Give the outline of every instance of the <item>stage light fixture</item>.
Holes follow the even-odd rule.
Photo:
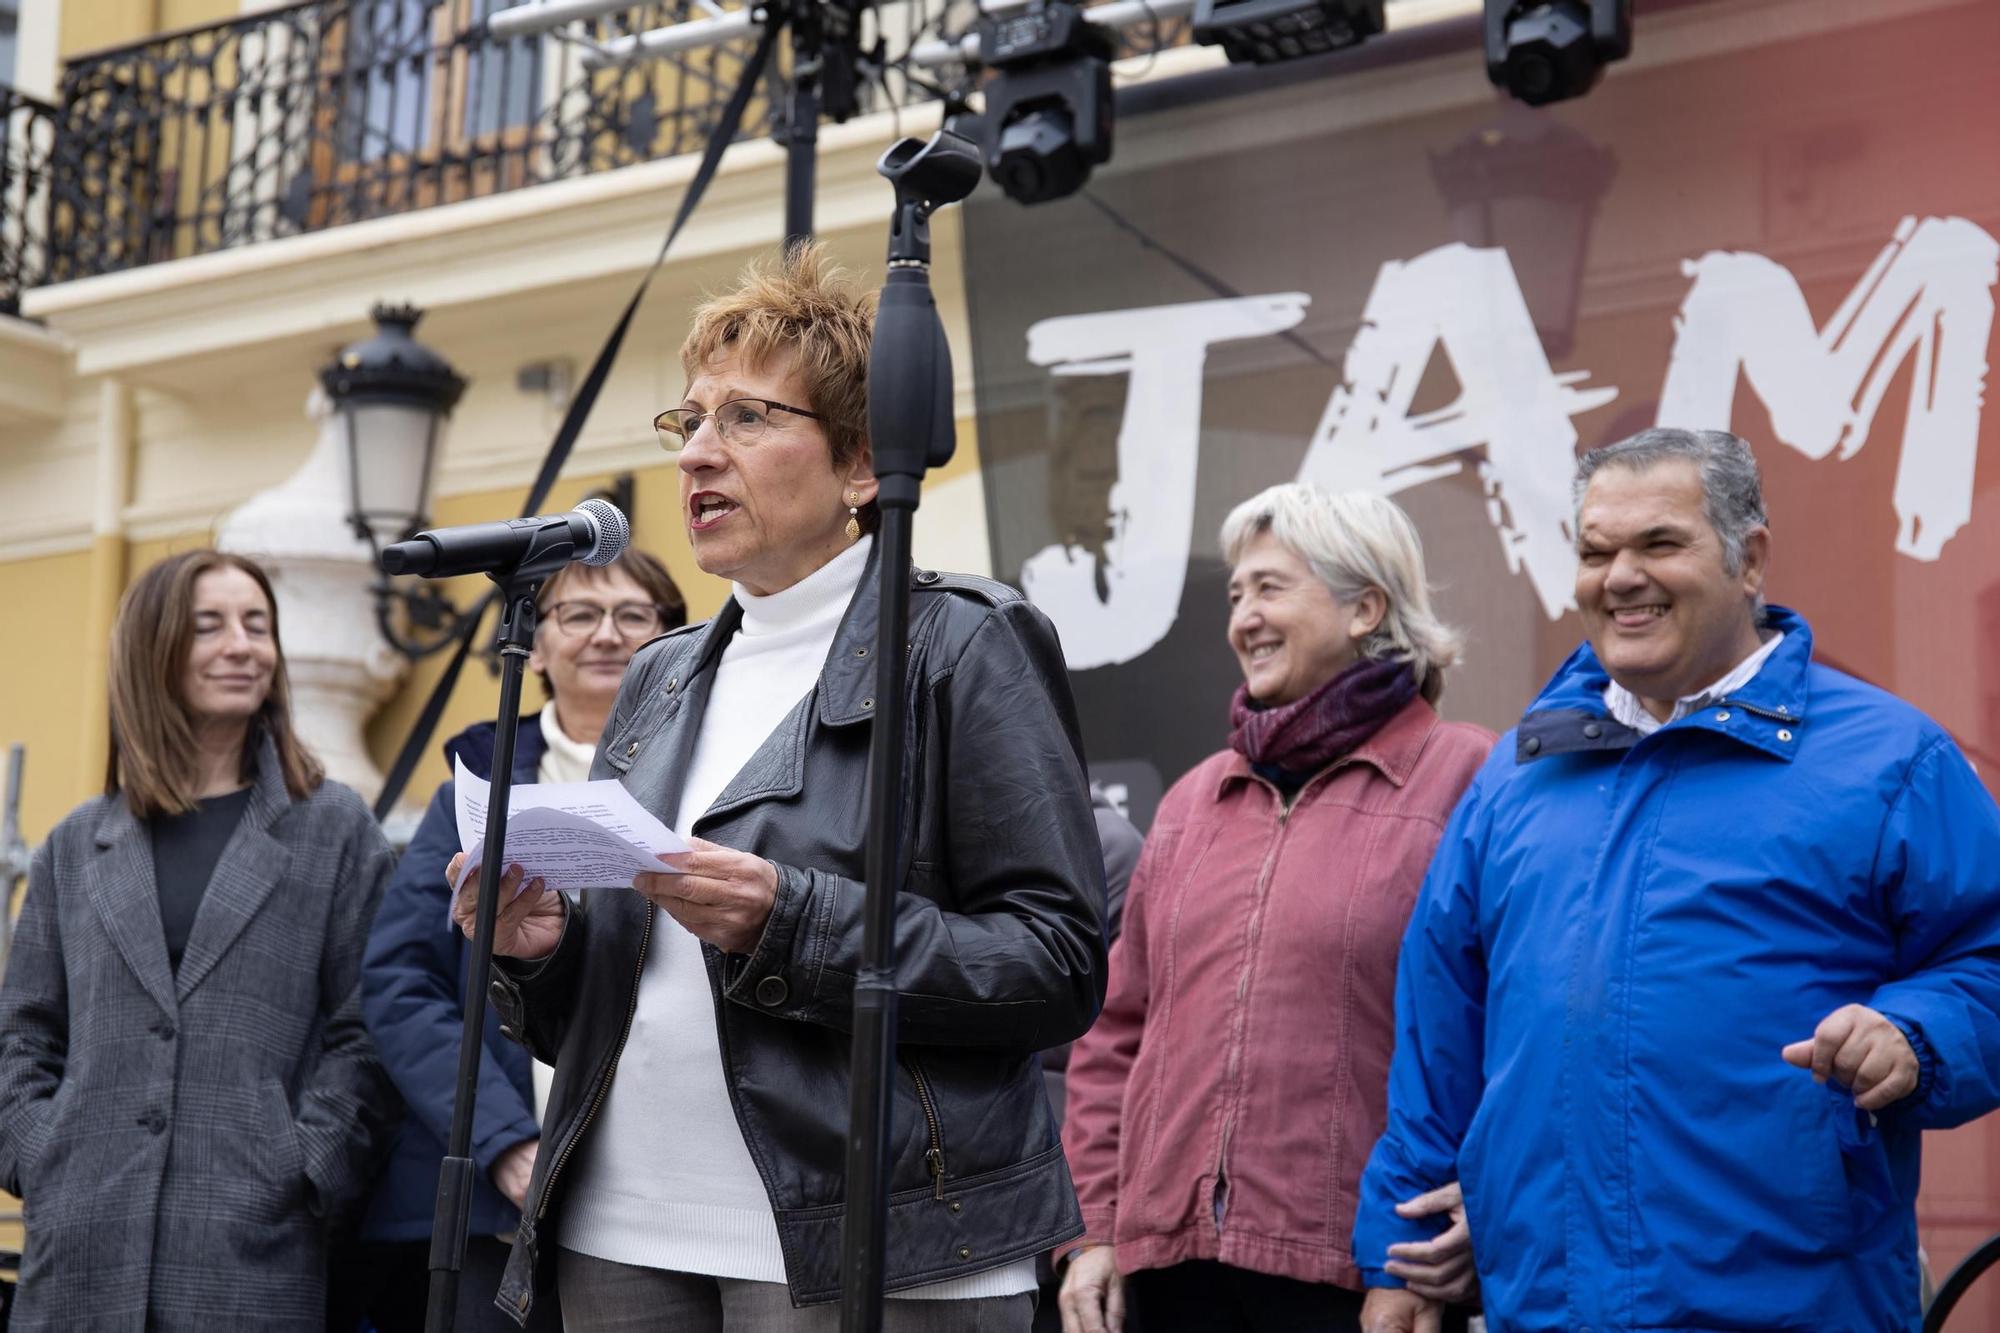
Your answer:
[[[1489,79],[1520,101],[1536,106],[1580,96],[1593,88],[1606,64],[1627,57],[1631,48],[1631,0],[1485,0],[1485,44]]]
[[[1193,39],[1201,45],[1220,45],[1231,62],[1264,64],[1318,54],[1354,45],[1384,30],[1383,0],[1196,0],[1192,23]]]
[[[1054,0],[1036,9],[982,20],[979,29],[979,62],[997,71],[985,87],[983,153],[989,173],[1009,197],[1027,205],[1068,196],[1086,183],[1093,167],[1110,159],[1113,106],[1110,72],[1111,40],[1108,33],[1085,20],[1078,6],[1068,0]]]

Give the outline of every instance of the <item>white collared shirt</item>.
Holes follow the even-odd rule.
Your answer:
[[[1603,697],[1608,711],[1614,720],[1644,736],[1652,734],[1663,726],[1682,719],[1749,683],[1785,638],[1784,632],[1777,631],[1730,671],[1704,690],[1678,699],[1670,716],[1664,721],[1653,717],[1634,693],[1613,680],[1605,688]]]

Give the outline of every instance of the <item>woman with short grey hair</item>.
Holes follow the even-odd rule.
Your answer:
[[[1419,537],[1402,509],[1383,497],[1288,483],[1244,501],[1225,520],[1220,539],[1230,564],[1228,641],[1244,677],[1231,703],[1229,745],[1179,780],[1162,802],[1126,896],[1124,933],[1111,950],[1108,999],[1097,1025],[1073,1050],[1064,1140],[1088,1233],[1057,1256],[1068,1263],[1060,1302],[1065,1333],[1117,1328],[1128,1302],[1137,1327],[1357,1330],[1363,1295],[1350,1237],[1359,1173],[1384,1126],[1398,942],[1445,822],[1493,743],[1489,731],[1440,719],[1434,708],[1461,641],[1432,608]],[[1413,1203],[1412,1215],[1439,1214],[1440,1239],[1399,1253],[1391,1272],[1435,1299],[1462,1299],[1472,1287],[1469,1245],[1455,1197],[1442,1190]]]
[[[1433,706],[1442,695],[1444,672],[1460,660],[1463,636],[1440,620],[1432,608],[1420,539],[1406,513],[1390,499],[1367,492],[1332,493],[1303,482],[1273,486],[1235,507],[1225,520],[1220,535],[1225,560],[1234,567],[1254,540],[1265,534],[1301,559],[1337,601],[1353,601],[1374,588],[1382,595],[1381,621],[1354,644],[1359,658],[1408,662],[1419,692]]]

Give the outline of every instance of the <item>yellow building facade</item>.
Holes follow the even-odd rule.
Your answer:
[[[375,302],[411,302],[427,313],[417,334],[470,381],[441,445],[430,516],[439,525],[515,515],[567,406],[561,383],[578,381],[658,247],[697,162],[687,154],[28,288],[18,318],[0,315],[0,489],[21,521],[0,542],[0,594],[21,632],[6,660],[0,743],[27,747],[21,826],[30,844],[102,784],[107,746],[105,648],[120,592],[140,570],[167,553],[209,543],[223,517],[300,466],[316,436],[305,406],[319,370],[341,346],[367,335]],[[784,149],[758,137],[736,144],[658,278],[548,506],[559,509],[622,473],[633,477],[635,541],[665,559],[699,618],[719,607],[728,588],[692,566],[677,516],[676,472],[649,422],[681,395],[677,351],[686,310],[782,239]],[[896,134],[926,134],[939,123],[935,103],[822,128],[816,216],[820,238],[869,286],[880,284],[891,193],[873,163]],[[50,97],[62,62],[182,29],[231,22],[273,7],[214,0],[25,0],[20,86]],[[937,220],[935,290],[959,366],[960,448],[952,465],[930,477],[916,537],[920,563],[982,571],[987,561],[955,223],[948,213]],[[368,726],[369,751],[386,769],[443,665],[439,655],[417,663]],[[464,673],[436,739],[494,711],[498,686],[477,666]],[[446,771],[434,754],[414,776],[404,800],[417,809]],[[556,368],[556,391],[516,388],[522,368]],[[475,579],[450,589],[465,604],[480,591]]]

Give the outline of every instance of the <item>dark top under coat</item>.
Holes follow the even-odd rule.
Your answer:
[[[221,856],[248,806],[251,787],[236,792],[198,800],[196,810],[183,814],[160,814],[147,821],[158,891],[160,914],[170,966],[177,972],[200,905]]]

